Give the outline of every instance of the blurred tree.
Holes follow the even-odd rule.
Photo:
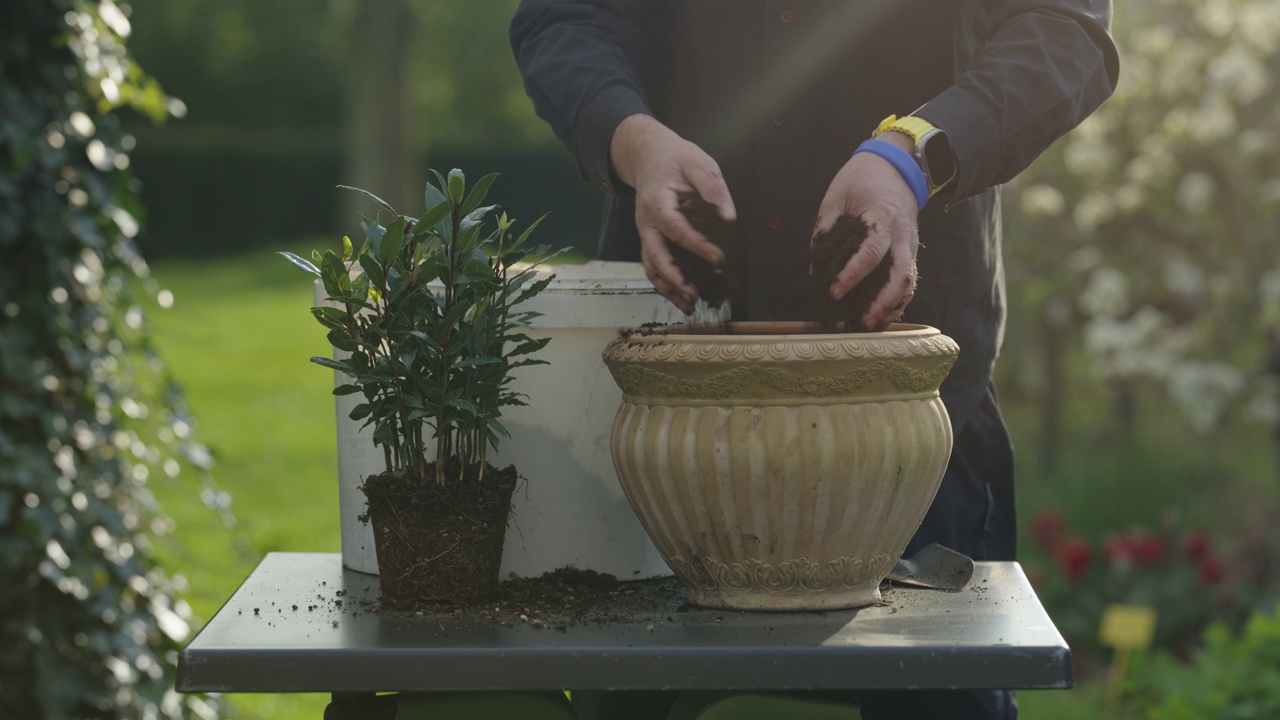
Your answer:
[[[376,193],[394,207],[418,208],[422,201],[409,204],[415,163],[409,148],[407,95],[407,54],[410,42],[412,13],[406,0],[375,0],[357,4],[351,27],[349,47],[354,49],[346,66],[347,95],[345,104],[348,114],[346,130],[346,183],[356,187],[376,189]],[[371,217],[378,209],[361,195],[350,193],[344,199],[349,211],[342,213],[351,218],[359,208]]]
[[[125,139],[113,110],[128,105],[159,121],[167,112],[167,97],[131,60],[123,43],[130,30],[126,7],[109,0],[10,0],[0,4],[0,464],[0,716],[8,718],[143,718],[212,717],[217,707],[203,698],[178,696],[173,688],[177,651],[189,632],[190,612],[175,596],[175,582],[154,563],[151,542],[168,527],[147,485],[156,478],[179,476],[182,449],[203,450],[189,442],[191,423],[151,349],[138,297],[148,268],[133,246],[139,218]]]
[[[1116,96],[1013,186],[1007,201],[1022,212],[1011,213],[1011,285],[1023,306],[1043,310],[1066,299],[1082,325],[1083,339],[1099,373],[1120,385],[1146,377],[1160,382],[1196,431],[1210,434],[1234,417],[1263,423],[1273,429],[1280,460],[1280,186],[1280,4],[1267,0],[1133,0],[1117,10],[1116,39],[1122,50],[1122,77]]]
[[[502,172],[511,197],[508,209],[516,217],[552,210],[546,231],[566,239],[595,234],[600,203],[591,186],[578,182],[574,162],[535,115],[523,89],[507,39],[507,24],[518,0],[467,3],[438,0],[134,0],[136,15],[131,50],[189,109],[183,120],[159,134],[141,122],[126,125],[141,141],[134,159],[152,208],[150,231],[141,240],[150,255],[227,252],[301,235],[332,234],[359,218],[347,205],[361,199],[334,189],[337,183],[367,187],[393,201],[403,193],[406,209],[416,207],[427,167],[462,167],[473,173]]]
[[[318,146],[340,141],[360,84],[392,81],[386,59],[375,68],[367,56],[389,55],[384,43],[395,48],[408,116],[407,152],[421,153],[429,142],[454,146],[493,145],[554,147],[555,139],[534,114],[523,90],[507,40],[506,26],[519,0],[490,0],[482,4],[439,0],[193,0],[133,0],[137,15],[132,51],[191,111],[178,132],[165,132],[161,142],[193,142],[250,145]],[[397,28],[379,25],[377,18],[400,20]]]

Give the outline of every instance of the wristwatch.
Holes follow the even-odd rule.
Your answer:
[[[886,132],[893,131],[902,133],[911,137],[915,145],[914,158],[923,172],[927,183],[930,198],[953,180],[956,174],[956,162],[946,133],[922,118],[915,116],[905,116],[900,118],[895,115],[889,115],[877,128],[871,137],[876,138]]]

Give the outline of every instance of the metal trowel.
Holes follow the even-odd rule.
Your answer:
[[[929,588],[949,590],[961,590],[967,585],[974,572],[974,561],[964,554],[935,543],[923,548],[910,558],[900,558],[887,578],[893,582]]]

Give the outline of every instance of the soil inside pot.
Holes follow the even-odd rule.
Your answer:
[[[710,308],[717,309],[734,294],[734,258],[737,244],[730,225],[721,218],[716,207],[695,194],[681,198],[678,208],[692,227],[724,251],[726,260],[722,267],[715,268],[682,246],[669,241],[668,245],[676,265],[684,277],[698,289],[699,298],[707,303]]]
[[[878,294],[888,282],[893,260],[891,254],[886,254],[879,264],[860,282],[838,301],[832,299],[829,290],[836,277],[867,239],[871,229],[859,216],[841,215],[829,229],[816,235],[810,247],[810,261],[815,282],[813,298],[815,321],[824,328],[833,328],[839,325],[847,332],[880,332],[901,315],[902,308],[875,326],[869,326],[864,320],[864,315]]]
[[[889,280],[893,259],[888,253],[869,275],[838,301],[831,299],[829,290],[836,277],[868,238],[872,228],[856,215],[841,215],[830,228],[816,235],[811,243],[809,257],[812,275],[812,306],[808,320],[818,323],[821,332],[880,332],[900,317],[905,306],[900,308],[876,325],[870,326],[863,320],[866,311]],[[724,251],[726,260],[722,268],[716,268],[676,243],[668,243],[674,260],[684,277],[698,289],[699,297],[715,310],[738,293],[735,258],[740,256],[742,239],[735,234],[732,227],[721,219],[717,207],[695,195],[682,198],[678,207],[689,224]]]
[[[367,478],[362,489],[368,499],[367,519],[372,522],[383,591],[383,604],[389,607],[410,607],[421,601],[464,601],[486,597],[497,590],[504,538],[518,475],[513,465],[499,471],[486,463],[483,479],[478,479],[479,466],[469,467],[461,479],[459,466],[455,461],[446,465],[446,485],[436,484],[434,464],[428,466],[425,480],[404,474],[385,473]]]

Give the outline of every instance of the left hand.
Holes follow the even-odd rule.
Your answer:
[[[893,165],[876,155],[864,152],[851,157],[833,179],[821,204],[815,226],[815,235],[830,228],[838,217],[845,214],[860,216],[869,228],[867,239],[836,277],[830,289],[831,298],[840,300],[876,267],[886,255],[892,253],[893,261],[888,282],[872,303],[863,319],[869,327],[876,327],[883,321],[899,315],[914,296],[916,285],[915,257],[918,244],[917,218],[919,210],[914,194]],[[915,145],[909,136],[895,132],[886,132],[878,137],[911,153]]]

